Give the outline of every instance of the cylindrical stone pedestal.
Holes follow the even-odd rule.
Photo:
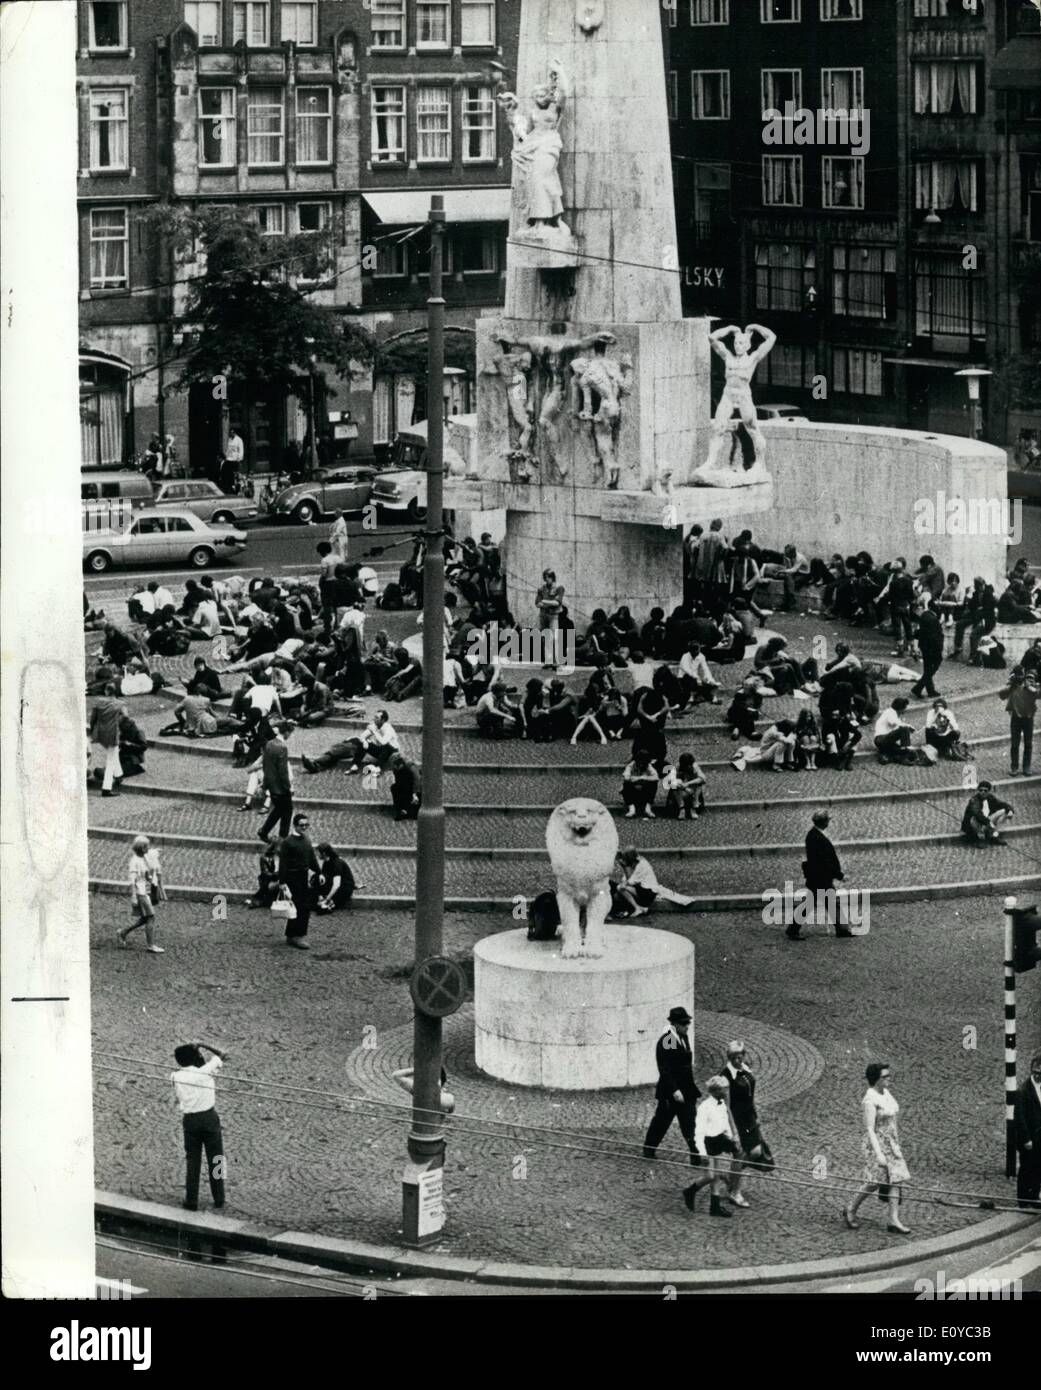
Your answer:
[[[655,1042],[667,1026],[667,1014],[678,1005],[694,1013],[694,946],[688,939],[672,932],[611,923],[605,929],[607,950],[601,959],[561,960],[561,942],[529,942],[525,928],[486,937],[475,946],[475,1053],[477,1066],[489,1075],[513,1084],[567,1090],[590,1090],[647,1085],[656,1081]]]

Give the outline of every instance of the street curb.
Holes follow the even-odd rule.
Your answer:
[[[869,890],[873,902],[901,903],[1013,894],[1025,891],[1041,890],[1041,874],[1007,878],[933,885],[917,885]],[[720,895],[713,897],[694,897],[688,908],[671,910],[693,916],[699,913],[752,911],[761,912],[765,899],[760,895]],[[252,896],[252,890],[182,885],[163,885],[169,900],[211,902],[218,895],[231,902],[243,902]],[[515,904],[514,899],[445,897],[444,911],[512,914]],[[352,910],[385,909],[413,910],[415,904],[415,895],[392,895],[356,894],[352,900]],[[89,878],[88,889],[91,893],[126,897],[127,885],[121,880]]]
[[[594,1290],[661,1290],[665,1284],[680,1289],[708,1291],[858,1276],[964,1251],[1032,1226],[1039,1218],[1017,1213],[997,1216],[942,1236],[890,1246],[887,1250],[794,1263],[705,1270],[624,1270],[531,1265],[414,1251],[293,1231],[272,1234],[259,1225],[223,1216],[186,1212],[182,1209],[98,1190],[95,1194],[95,1215],[160,1229],[177,1231],[262,1253],[292,1257],[333,1268],[364,1269],[423,1277],[451,1278],[481,1283]]]
[[[756,859],[796,855],[804,849],[801,843],[718,846],[661,846],[649,850],[656,858],[693,859],[703,856]],[[260,841],[256,837],[219,839],[212,836],[172,832],[156,832],[153,837],[156,843],[193,848],[222,849],[232,853],[259,854]],[[839,851],[890,850],[910,846],[944,845],[962,843],[963,837],[960,832],[942,834],[833,842]],[[445,857],[483,860],[507,858],[519,859],[537,858],[541,861],[547,852],[540,846],[498,848],[487,846],[445,848]],[[416,845],[338,844],[334,846],[338,853],[415,859]],[[130,840],[135,832],[127,827],[89,826],[87,838],[124,841]],[[1021,836],[1041,832],[1041,822],[1002,829],[1004,837]]]

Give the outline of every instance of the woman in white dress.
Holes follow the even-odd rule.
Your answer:
[[[888,1200],[888,1232],[906,1234],[910,1231],[899,1219],[899,1209],[903,1184],[911,1179],[899,1142],[897,1120],[900,1108],[890,1089],[891,1070],[887,1064],[871,1062],[865,1070],[868,1087],[862,1102],[864,1133],[862,1148],[865,1159],[864,1176],[865,1180],[843,1212],[847,1227],[854,1231],[860,1224],[856,1217],[857,1210],[870,1194],[877,1191],[880,1197]]]

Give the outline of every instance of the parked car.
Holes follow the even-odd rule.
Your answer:
[[[224,494],[214,482],[202,479],[160,481],[156,487],[155,506],[162,507],[164,511],[171,507],[179,511],[189,511],[205,522],[222,525],[258,516],[257,502],[249,498]]]
[[[773,403],[765,403],[756,406],[757,419],[761,421],[782,422],[808,422],[808,418],[804,413],[802,407],[793,404]]]
[[[331,515],[338,511],[353,512],[362,510],[369,500],[376,472],[375,465],[351,464],[324,470],[309,479],[290,485],[275,496],[271,510],[274,516],[290,519],[298,524],[308,524],[321,517]]]
[[[427,421],[420,421],[399,432],[393,445],[392,466],[376,475],[371,498],[379,506],[388,510],[405,512],[411,522],[423,519],[426,513],[426,483]],[[476,414],[449,417],[445,424],[444,471],[447,477],[474,477],[473,467],[476,445]]]
[[[210,526],[192,513],[184,510],[149,508],[134,512],[129,524],[120,530],[110,529],[85,530],[83,534],[83,563],[90,572],[100,574],[115,566],[126,567],[155,563],[174,564],[186,563],[196,569],[205,569],[216,559],[231,559],[241,554],[248,541],[247,533],[224,526]]]

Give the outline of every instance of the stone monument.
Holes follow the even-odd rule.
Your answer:
[[[497,98],[513,135],[511,209],[504,313],[478,321],[478,453],[482,478],[458,490],[459,506],[470,510],[504,508],[511,602],[520,622],[525,622],[543,569],[553,567],[565,585],[569,608],[579,622],[595,608],[627,603],[639,609],[678,601],[682,590],[682,527],[696,520],[766,511],[773,494],[764,466],[731,498],[733,474],[719,479],[729,489],[710,499],[690,475],[712,444],[708,320],[682,318],[659,1],[655,0],[522,0],[518,71]],[[445,504],[456,504],[450,479]]]

